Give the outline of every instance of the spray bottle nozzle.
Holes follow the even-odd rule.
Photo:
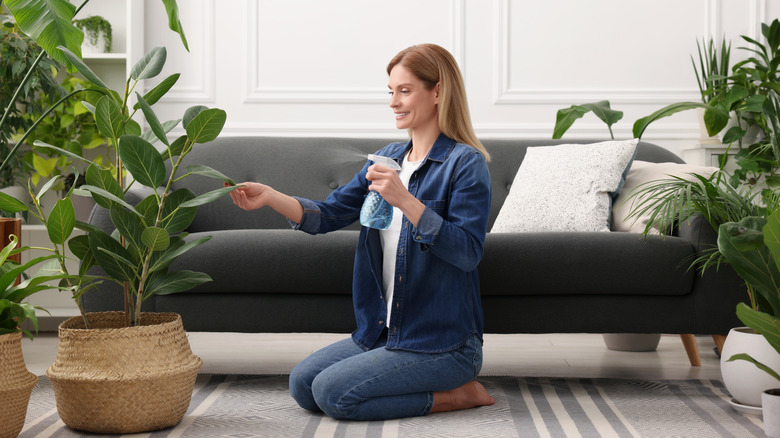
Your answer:
[[[389,157],[372,154],[367,155],[368,160],[374,161],[376,163],[390,168],[397,171],[401,171],[401,168],[396,161]]]

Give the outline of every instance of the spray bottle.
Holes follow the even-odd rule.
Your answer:
[[[378,192],[371,190],[367,195],[362,206],[360,216],[360,223],[364,226],[381,230],[385,230],[389,227],[392,220],[393,210],[393,206],[385,200],[382,197]],[[376,163],[390,168],[397,171],[402,170],[396,161],[388,157],[373,154],[369,154],[368,159]]]

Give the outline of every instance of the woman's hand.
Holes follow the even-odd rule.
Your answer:
[[[296,223],[300,223],[303,215],[303,209],[300,203],[296,199],[275,190],[271,187],[263,184],[252,182],[245,182],[237,185],[240,186],[229,193],[235,205],[247,211],[261,208],[265,206],[269,206],[284,216]],[[230,185],[224,183],[225,188]]]
[[[376,191],[389,203],[395,207],[399,208],[415,227],[425,208],[423,204],[412,195],[402,183],[396,171],[388,167],[377,164],[369,166],[365,177],[371,182],[369,189]]]
[[[271,187],[262,184],[251,182],[245,182],[237,185],[239,186],[229,194],[233,200],[234,204],[247,211],[261,208],[269,204],[269,200],[270,196],[273,191]],[[227,183],[224,183],[225,188],[229,186]]]

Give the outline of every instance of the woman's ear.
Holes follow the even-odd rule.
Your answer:
[[[434,94],[435,104],[438,104],[439,102],[439,98],[440,82],[437,82],[437,83],[434,88]]]

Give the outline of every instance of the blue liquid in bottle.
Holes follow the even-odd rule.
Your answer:
[[[393,206],[385,200],[382,197],[377,191],[369,191],[362,206],[360,216],[360,221],[361,225],[371,228],[382,230],[387,229],[390,225],[393,215]],[[369,154],[368,159],[373,161],[378,164],[389,167],[397,171],[402,170],[397,162],[387,157]]]
[[[381,195],[375,191],[370,191],[366,197],[360,213],[360,221],[361,225],[374,229],[385,230],[389,227],[392,220],[393,212],[393,206],[383,199]]]

